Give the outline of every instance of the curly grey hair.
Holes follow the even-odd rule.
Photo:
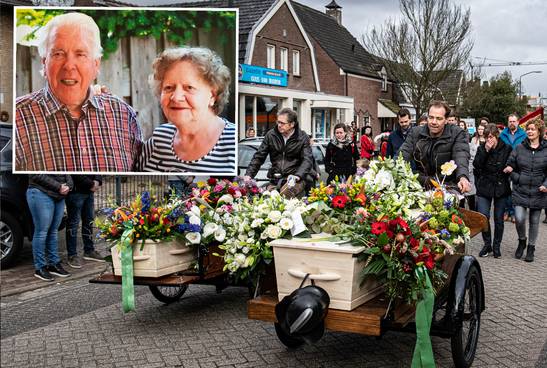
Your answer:
[[[164,50],[154,61],[152,67],[154,72],[149,77],[149,84],[159,98],[161,94],[161,87],[165,73],[174,63],[181,61],[189,61],[197,67],[205,81],[212,87],[216,95],[216,100],[212,108],[216,114],[220,114],[228,102],[229,96],[229,87],[231,80],[230,70],[224,64],[220,56],[208,48],[202,47],[179,47]]]

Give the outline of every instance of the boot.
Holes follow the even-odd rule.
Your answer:
[[[526,247],[526,243],[527,239],[525,238],[523,239],[519,239],[518,242],[519,240],[518,246],[515,253],[515,258],[519,259],[521,258]]]
[[[534,258],[535,245],[531,245],[529,244],[527,248],[527,253],[525,259],[526,262],[533,262]]]
[[[479,257],[487,257],[488,255],[488,253],[492,252],[492,247],[489,245],[484,245],[480,251],[479,253]]]
[[[493,252],[494,258],[499,258],[501,257],[500,244],[495,244],[493,247]]]

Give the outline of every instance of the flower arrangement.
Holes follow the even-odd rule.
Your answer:
[[[245,181],[237,177],[234,181],[231,181],[224,179],[219,180],[215,178],[210,178],[205,182],[198,182],[197,187],[193,189],[190,198],[193,200],[199,199],[208,203],[211,207],[216,208],[219,201],[227,205],[231,204],[236,199],[246,196],[252,196],[260,194],[262,190],[259,188],[254,180]]]
[[[102,215],[94,221],[99,231],[98,236],[110,242],[120,241],[124,233],[134,243],[148,239],[159,241],[178,236],[186,236],[187,241],[194,244],[201,230],[201,221],[199,215],[199,209],[194,208],[187,212],[183,201],[173,196],[166,200],[151,197],[149,192],[145,191],[127,206],[103,208]]]
[[[273,261],[273,254],[268,242],[291,235],[297,235],[298,231],[291,232],[295,226],[295,221],[301,222],[300,214],[303,209],[304,203],[297,199],[285,199],[276,190],[264,192],[261,197],[245,198],[234,204],[234,211],[230,214],[225,214],[221,217],[223,226],[226,230],[226,237],[220,246],[225,252],[224,257],[225,265],[224,269],[229,271],[239,279],[249,278],[253,273],[259,273],[261,268]]]

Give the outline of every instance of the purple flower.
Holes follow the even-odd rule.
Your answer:
[[[145,212],[149,211],[151,203],[150,193],[148,191],[144,191],[142,194],[141,199],[142,207],[142,211]]]
[[[445,228],[446,229],[442,229],[440,232],[441,237],[445,239],[449,237],[450,237],[450,232]]]

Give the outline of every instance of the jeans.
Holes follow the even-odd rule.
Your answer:
[[[94,194],[92,193],[87,194],[81,193],[71,193],[66,197],[67,217],[66,237],[67,253],[68,257],[77,256],[77,238],[80,220],[82,220],[82,236],[84,253],[88,253],[94,251],[93,234],[93,229],[92,224],[94,220]]]
[[[515,212],[516,228],[519,240],[526,239],[526,211],[529,210],[529,229],[528,244],[535,246],[538,234],[541,209],[528,209],[524,207],[520,206],[515,206]]]
[[[492,244],[490,225],[488,230],[482,232],[483,241],[485,246],[500,246],[503,237],[504,227],[504,222],[503,218],[506,207],[507,199],[509,197],[493,198],[483,197],[477,195],[476,199],[477,211],[481,213],[489,219],[492,201],[494,205],[494,240]]]
[[[514,207],[512,203],[512,198],[513,197],[509,196],[507,201],[505,213],[506,212],[509,216],[513,217],[515,215],[515,211]]]
[[[60,261],[57,246],[57,237],[58,229],[62,220],[64,211],[64,199],[56,200],[36,188],[31,188],[27,189],[26,195],[27,201],[32,217],[34,225],[34,230],[32,242],[34,265],[35,269],[39,270],[48,265],[57,265]]]

